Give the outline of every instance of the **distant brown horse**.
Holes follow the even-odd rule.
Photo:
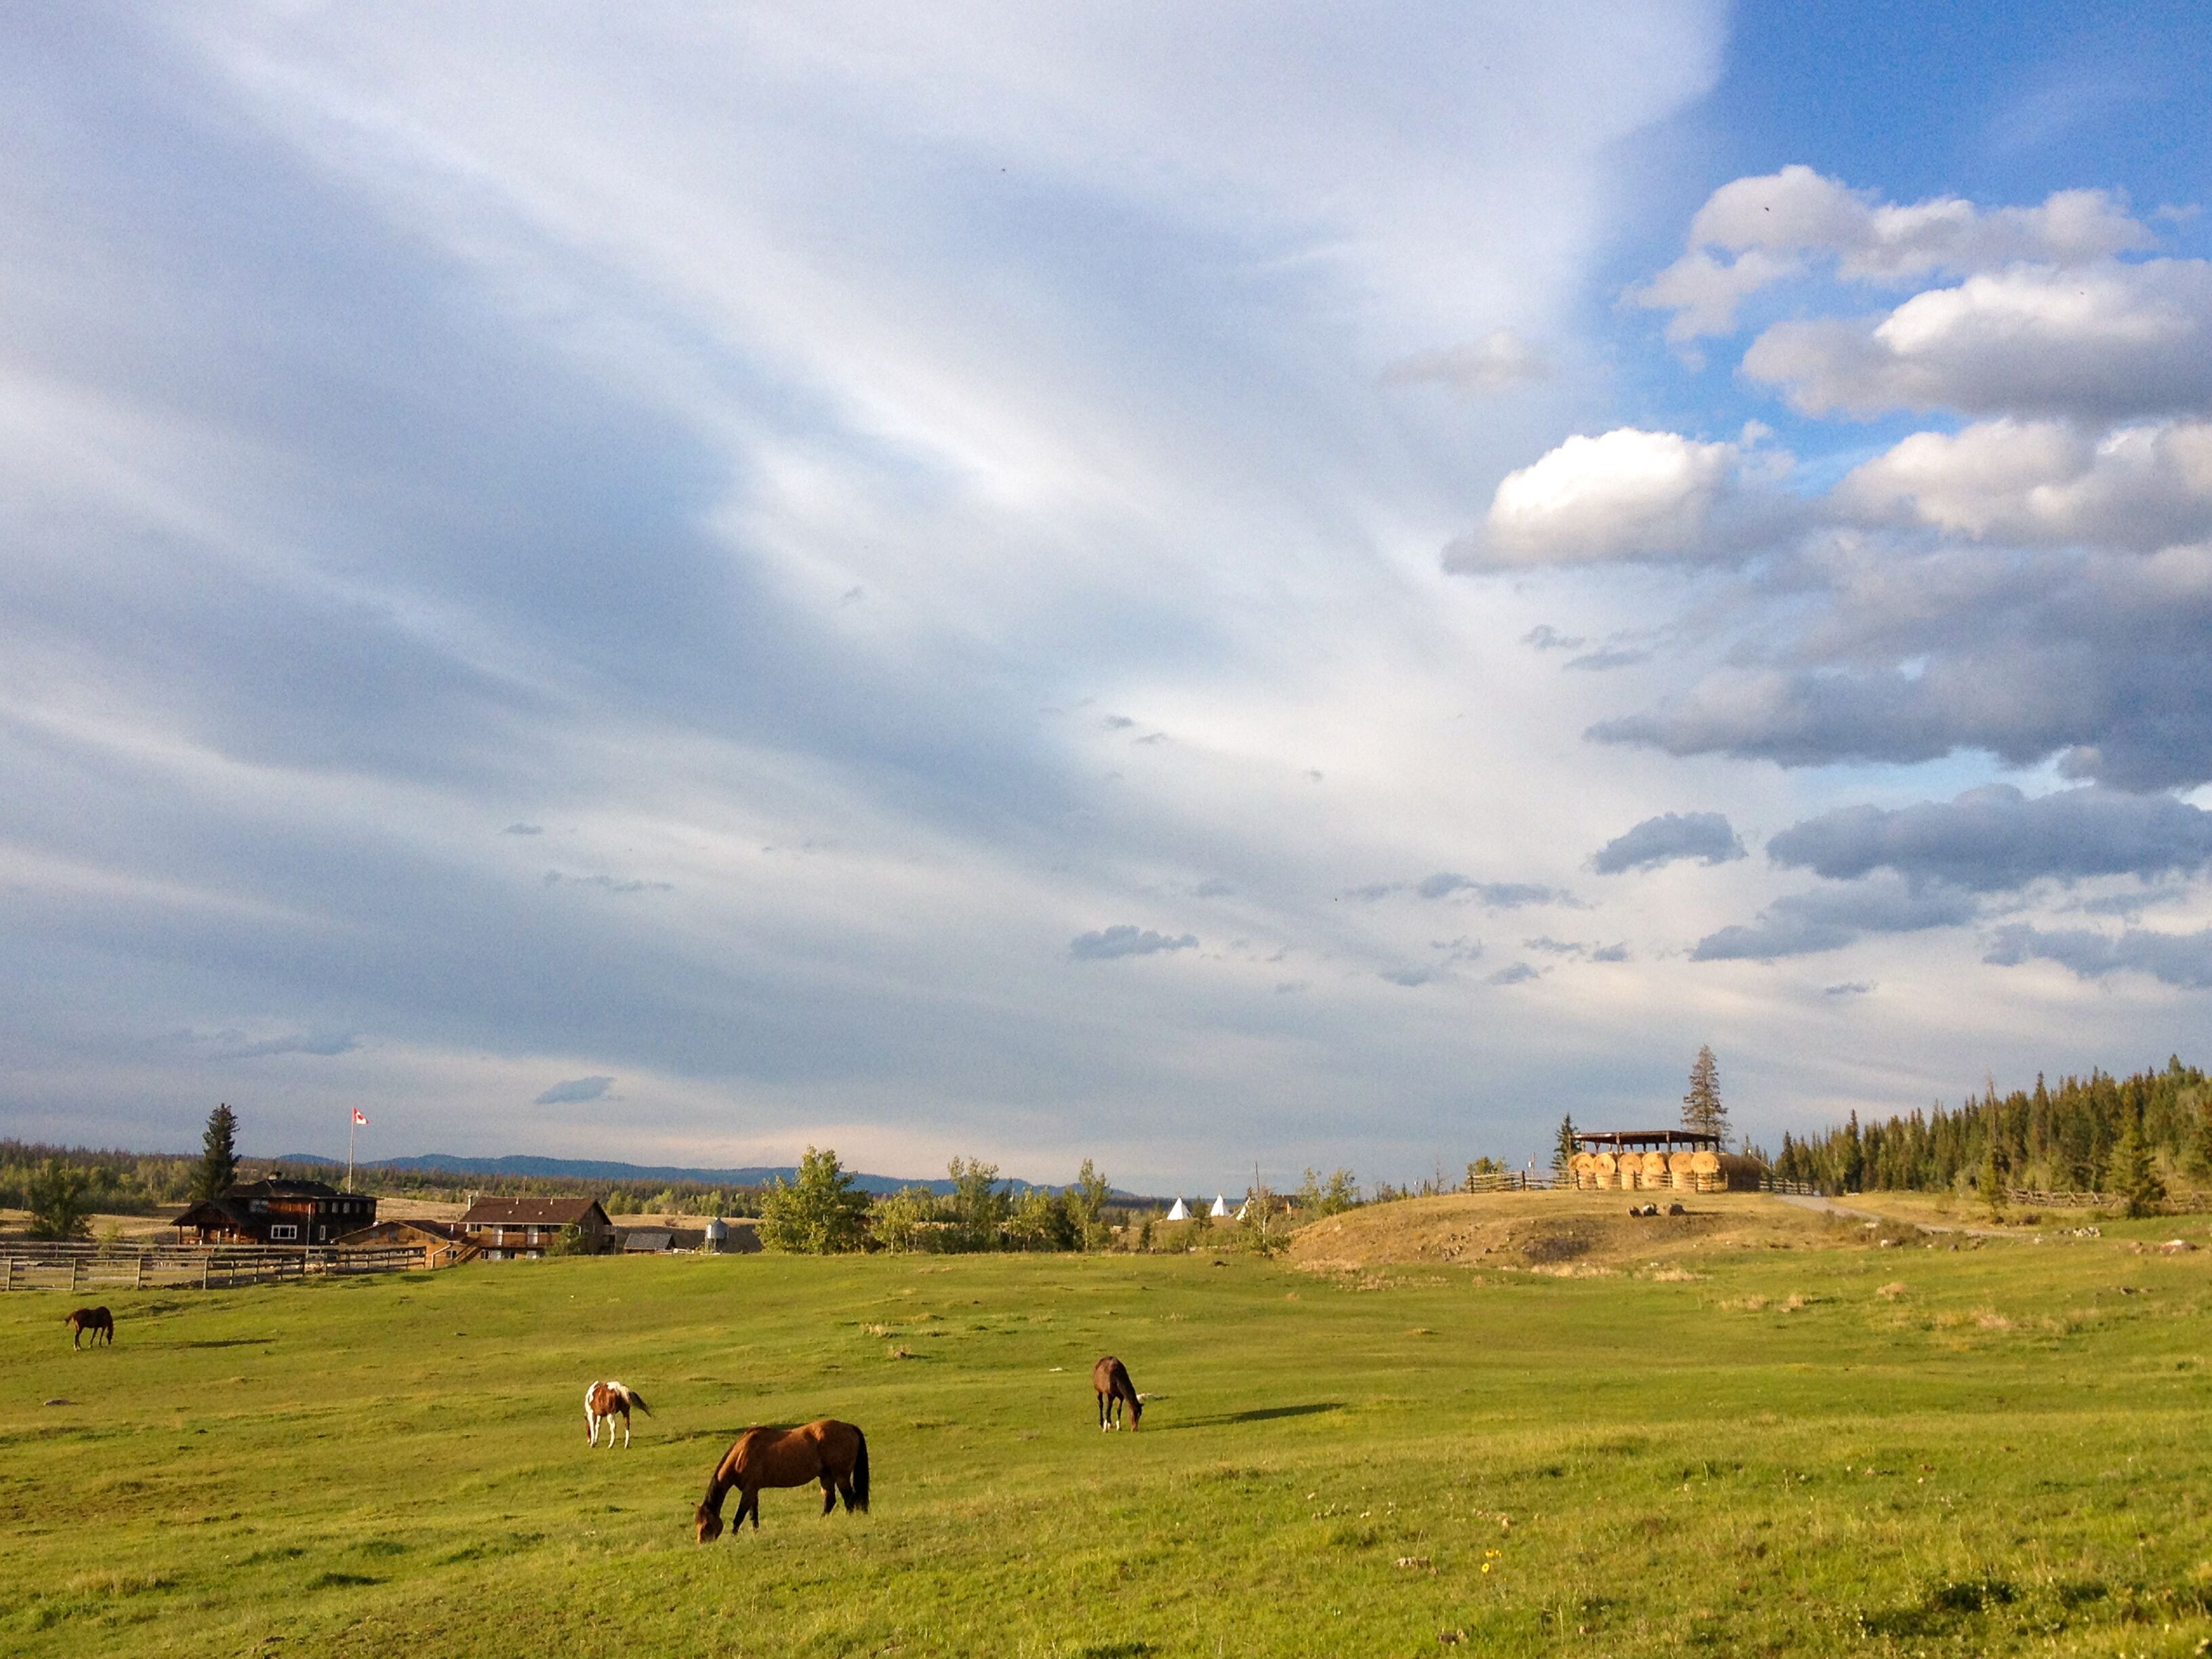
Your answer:
[[[865,1435],[856,1425],[826,1418],[797,1428],[753,1427],[742,1433],[717,1468],[695,1516],[697,1540],[702,1545],[714,1541],[724,1529],[720,1510],[726,1494],[735,1486],[742,1498],[730,1525],[741,1529],[749,1511],[757,1532],[759,1527],[758,1492],[764,1487],[796,1487],[818,1479],[823,1492],[825,1516],[832,1512],[841,1494],[848,1512],[869,1508],[869,1458]]]
[[[73,1311],[63,1322],[71,1328],[73,1350],[77,1348],[81,1338],[89,1333],[94,1346],[98,1346],[103,1334],[110,1346],[113,1343],[114,1322],[110,1310],[104,1306],[91,1308],[81,1308]]]
[[[618,1413],[623,1420],[623,1444],[626,1449],[630,1443],[630,1413],[633,1407],[652,1416],[651,1409],[636,1391],[617,1381],[594,1382],[588,1386],[585,1401],[588,1443],[596,1448],[600,1425],[604,1422],[607,1431],[607,1446],[611,1450],[614,1443],[612,1418]]]
[[[1136,1390],[1127,1369],[1116,1357],[1101,1357],[1093,1368],[1093,1382],[1098,1399],[1101,1431],[1121,1428],[1120,1418],[1124,1407],[1131,1431],[1139,1428],[1144,1399]]]

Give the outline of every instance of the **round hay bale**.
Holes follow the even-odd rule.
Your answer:
[[[1647,1189],[1664,1188],[1668,1182],[1668,1157],[1664,1152],[1654,1151],[1643,1154],[1640,1160],[1640,1175],[1639,1186]]]
[[[1598,1185],[1595,1155],[1586,1152],[1577,1152],[1570,1159],[1569,1169],[1572,1184],[1578,1188],[1594,1188]]]
[[[1677,1151],[1668,1155],[1668,1186],[1679,1188],[1694,1188],[1695,1154],[1688,1151]]]
[[[1593,1155],[1592,1164],[1596,1185],[1601,1188],[1610,1188],[1616,1185],[1618,1160],[1614,1153],[1608,1152],[1600,1152]]]

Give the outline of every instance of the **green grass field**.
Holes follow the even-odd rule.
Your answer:
[[[1992,1653],[2191,1654],[2212,1631],[2212,1374],[2204,1363],[2212,1250],[2170,1259],[2130,1248],[2202,1218],[2038,1245],[1875,1250],[1840,1226],[1832,1249],[1743,1249],[1599,1278],[1419,1267],[1329,1278],[1235,1257],[583,1260],[250,1290],[106,1294],[120,1323],[114,1351],[71,1354],[55,1294],[0,1297],[0,1419],[6,1430],[0,1652],[46,1655],[999,1655]],[[822,1415],[860,1422],[872,1443],[874,1513],[822,1519],[813,1489],[765,1494],[763,1530],[698,1547],[690,1516],[709,1469],[740,1426]],[[611,1374],[653,1403],[629,1452],[584,1446],[582,1386]],[[1158,1399],[1138,1434],[1099,1435],[1087,1370],[1110,1350]]]

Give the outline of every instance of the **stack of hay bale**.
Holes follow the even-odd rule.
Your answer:
[[[1576,1188],[1603,1190],[1668,1190],[1703,1192],[1758,1189],[1765,1169],[1756,1158],[1702,1148],[1693,1151],[1657,1152],[1578,1151],[1569,1162],[1569,1175]]]

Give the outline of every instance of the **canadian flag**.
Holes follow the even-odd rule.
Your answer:
[[[357,1126],[365,1126],[368,1121],[363,1112],[357,1108],[353,1110],[352,1116],[352,1122]]]

